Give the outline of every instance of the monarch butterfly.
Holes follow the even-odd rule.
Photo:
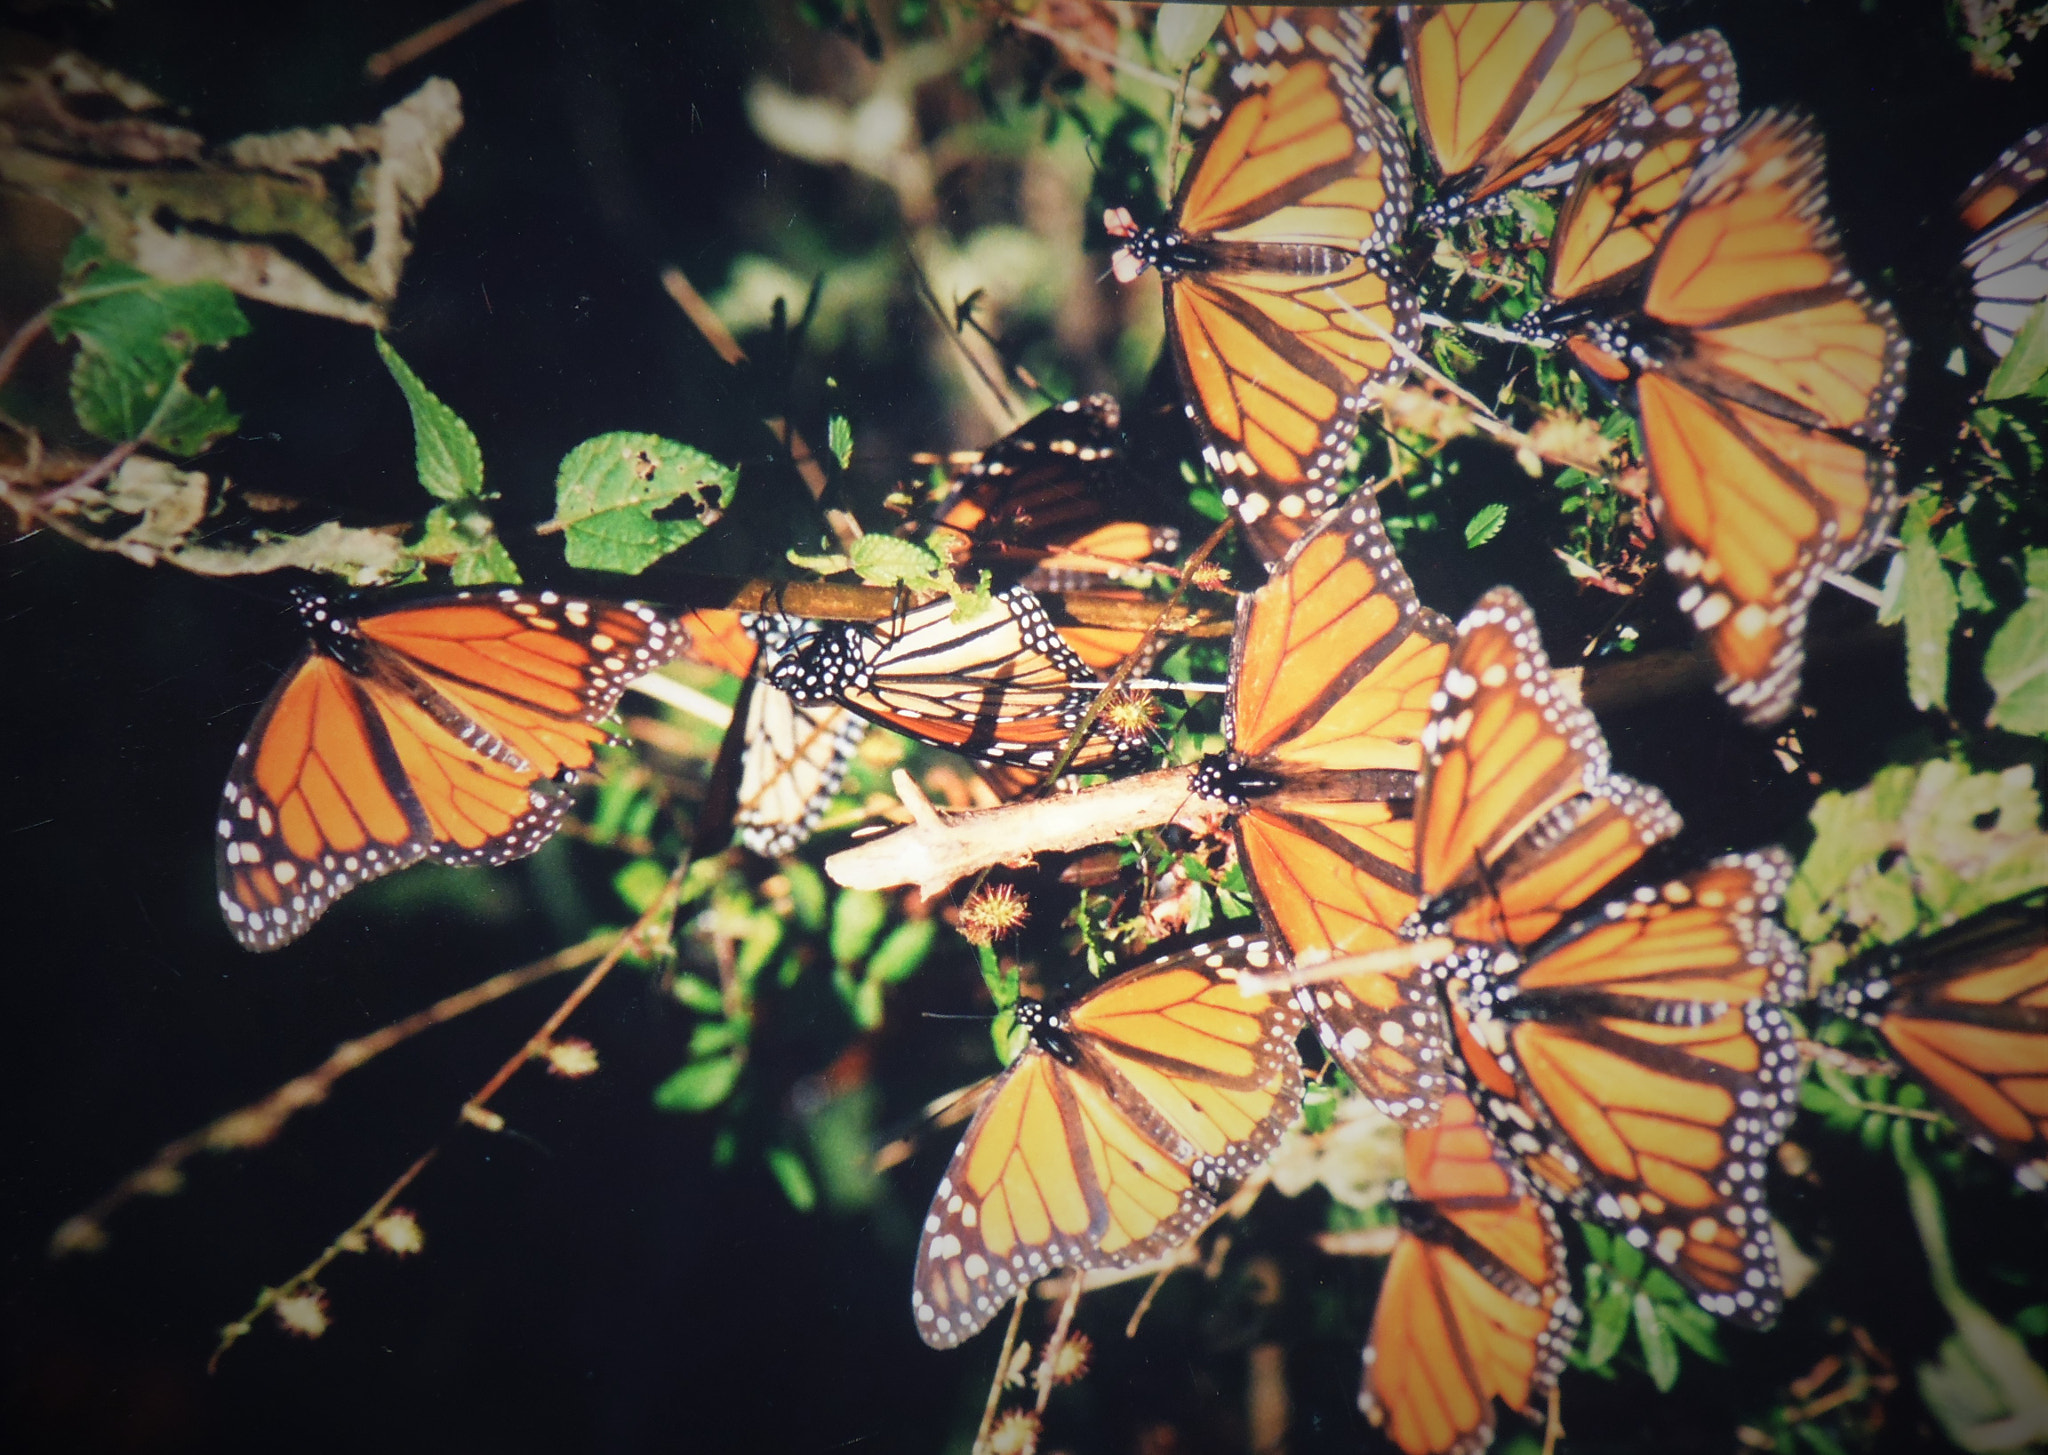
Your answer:
[[[769,671],[766,681],[805,705],[836,700],[874,723],[978,760],[1034,768],[1050,768],[1089,705],[1094,674],[1062,639],[1031,592],[1014,586],[995,594],[979,615],[957,622],[952,600],[935,601],[873,628],[845,625],[822,628],[802,638]],[[1126,737],[1099,718],[1068,766],[1074,772],[1104,771],[1133,761],[1148,749],[1142,737]]]
[[[1900,400],[1907,345],[1888,305],[1872,300],[1846,269],[1826,208],[1822,138],[1808,119],[1765,110],[1711,150],[1692,173],[1649,263],[1633,319],[1600,318],[1566,341],[1582,369],[1611,384],[1633,379],[1666,563],[1681,583],[1680,605],[1707,636],[1723,674],[1718,690],[1754,724],[1782,718],[1798,696],[1806,613],[1826,571],[1850,569],[1871,553],[1895,505],[1892,464],[1883,447]]]
[[[1760,1328],[1774,1322],[1780,1301],[1775,1251],[1763,1195],[1769,1153],[1782,1138],[1795,1109],[1801,1066],[1790,1025],[1773,1001],[1798,998],[1804,962],[1792,938],[1770,918],[1790,877],[1790,860],[1776,849],[1719,859],[1658,889],[1645,888],[1545,937],[1524,953],[1503,946],[1484,949],[1447,972],[1452,1026],[1485,1121],[1540,1189],[1586,1215],[1620,1227],[1628,1242],[1655,1257],[1712,1313]]]
[[[608,737],[602,726],[627,683],[673,658],[683,635],[650,606],[512,589],[462,593],[356,615],[313,590],[294,592],[299,616],[313,640],[262,707],[229,772],[217,827],[219,901],[230,930],[247,950],[274,950],[298,938],[343,892],[429,856],[449,865],[499,864],[534,853],[556,830],[568,806],[566,788]]]
[[[1626,88],[1637,79],[1656,42],[1648,18],[1623,0],[1527,0],[1517,3],[1404,6],[1398,11],[1408,80],[1421,132],[1441,176],[1438,198],[1420,215],[1425,226],[1440,227],[1474,204],[1514,186],[1555,187],[1570,179],[1580,154],[1607,134],[1627,108]]]
[[[1045,410],[988,448],[937,510],[927,541],[970,567],[992,568],[1005,582],[1026,568],[1018,583],[1033,591],[1084,591],[1138,599],[1138,593],[1116,586],[1118,567],[1134,569],[1179,548],[1179,531],[1112,516],[1133,503],[1123,463],[1119,406],[1113,397],[1099,393]],[[1143,641],[1144,631],[1067,626],[1060,633],[1090,667],[1106,671],[1120,665]]]
[[[1416,876],[1422,903],[1410,928],[1484,944],[1527,945],[1636,862],[1650,846],[1677,833],[1682,824],[1660,791],[1612,772],[1605,740],[1593,715],[1568,697],[1549,666],[1533,616],[1512,587],[1488,591],[1461,622],[1422,737],[1425,758],[1415,800]]]
[[[1234,30],[1267,35],[1277,44],[1270,60],[1235,66],[1220,85],[1221,116],[1195,152],[1165,227],[1140,231],[1124,208],[1106,213],[1105,227],[1124,242],[1111,261],[1116,278],[1127,283],[1156,266],[1164,279],[1167,342],[1204,455],[1259,560],[1271,564],[1331,505],[1369,384],[1398,372],[1419,334],[1418,306],[1391,274],[1385,247],[1403,231],[1411,200],[1408,161],[1399,126],[1372,93],[1361,62],[1364,19],[1354,12],[1294,12],[1305,26],[1257,27],[1256,17],[1241,17]]]
[[[1057,1267],[1124,1267],[1159,1257],[1199,1232],[1238,1181],[1264,1161],[1300,1107],[1303,1077],[1295,1041],[1302,1018],[1285,996],[1242,993],[1237,976],[1270,968],[1278,959],[1266,940],[1234,937],[1160,958],[1101,985],[1061,1009],[1024,997],[1014,1012],[1029,1041],[978,1110],[935,1193],[917,1255],[911,1306],[920,1335],[933,1347],[949,1348],[979,1332],[1005,1303]]]
[[[1547,298],[1559,303],[1617,295],[1639,280],[1676,208],[1687,181],[1704,153],[1735,128],[1739,120],[1738,82],[1733,56],[1719,31],[1701,29],[1663,47],[1653,55],[1632,87],[1641,104],[1617,122],[1612,133],[1584,156],[1556,222],[1547,258]]]
[[[1527,1192],[1512,1166],[1501,1160],[1469,1097],[1456,1091],[1444,1097],[1438,1123],[1405,1134],[1406,1187],[1395,1203],[1402,1233],[1385,1269],[1366,1350],[1359,1406],[1406,1455],[1479,1455],[1493,1440],[1495,1398],[1525,1414],[1552,1391],[1581,1319],[1570,1288],[1559,1224],[1548,1204]]]
[[[2036,1191],[2048,1189],[2048,928],[2039,905],[2010,904],[1989,910],[1927,940],[1868,955],[1821,995],[1824,1006],[1871,1023],[1974,1143],[2012,1165],[2018,1182]]]
[[[2001,358],[2008,353],[2015,337],[2048,293],[2048,199],[2042,183],[2048,180],[2048,127],[2036,127],[2021,138],[1968,186],[1958,204],[1960,218],[1973,235],[1962,256],[1974,296],[1972,323],[1987,348]]]
[[[1370,501],[1346,503],[1294,547],[1263,588],[1239,602],[1226,716],[1227,753],[1206,759],[1193,778],[1193,790],[1233,808],[1240,859],[1266,927],[1295,957],[1354,954],[1398,944],[1397,928],[1416,907],[1412,822],[1408,819],[1429,705],[1449,655],[1450,624],[1419,604]],[[1441,1090],[1444,1043],[1430,974],[1351,976],[1297,992],[1330,1052],[1384,1112],[1404,1121],[1427,1120]]]

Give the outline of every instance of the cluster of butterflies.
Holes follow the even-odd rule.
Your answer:
[[[1264,931],[1157,958],[1062,1007],[1019,1003],[1028,1046],[990,1088],[932,1202],[913,1280],[917,1328],[936,1347],[959,1343],[1053,1267],[1130,1267],[1192,1239],[1272,1150],[1302,1099],[1301,1030],[1409,1137],[1400,1227],[1367,1350],[1362,1405],[1410,1455],[1480,1449],[1499,1401],[1520,1410],[1551,1389],[1577,1323],[1556,1209],[1616,1227],[1722,1317],[1768,1325],[1781,1302],[1764,1177],[1794,1109],[1801,1064],[1784,1006],[1805,999],[1803,955],[1774,918],[1790,869],[1777,849],[1735,856],[1588,907],[1681,825],[1661,792],[1612,772],[1600,728],[1552,673],[1522,598],[1497,587],[1455,626],[1420,604],[1368,494],[1336,495],[1370,387],[1404,372],[1420,334],[1418,305],[1394,260],[1414,213],[1407,141],[1366,68],[1376,20],[1365,12],[1231,9],[1217,108],[1162,228],[1111,214],[1117,276],[1164,275],[1168,344],[1198,439],[1269,579],[1238,602],[1222,751],[1198,765],[1190,786],[1227,817]],[[1180,542],[1129,505],[1115,402],[1100,396],[1051,408],[987,450],[922,528],[946,559],[1002,578],[979,613],[940,600],[870,625],[825,625],[506,588],[354,612],[310,591],[298,603],[313,641],[262,709],[231,770],[218,822],[220,903],[233,934],[254,951],[290,943],[349,888],[416,861],[498,864],[531,853],[555,831],[627,685],[682,654],[743,677],[733,821],[749,849],[787,854],[815,830],[870,723],[976,759],[1007,798],[1059,771],[1113,773],[1151,754],[1143,726],[1097,709],[1106,674],[1144,648],[1145,633],[1054,623],[1036,591],[1119,593]],[[1848,274],[1827,213],[1819,133],[1794,114],[1739,114],[1734,60],[1713,30],[1663,44],[1626,0],[1402,8],[1403,68],[1438,185],[1415,224],[1440,229],[1517,189],[1562,188],[1542,307],[1522,323],[1636,408],[1668,563],[1744,717],[1770,722],[1797,699],[1805,612],[1825,573],[1852,568],[1880,543],[1896,500],[1886,439],[1900,399],[1905,344],[1889,310]],[[1871,1021],[1968,1133],[2038,1186],[2048,1179],[2048,943],[2037,911],[2003,910],[1842,980],[1823,1004]],[[2032,133],[1964,196],[1979,335],[2006,349],[2048,279],[2048,132]],[[1294,967],[1284,991],[1247,980]]]

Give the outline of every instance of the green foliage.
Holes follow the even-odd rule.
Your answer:
[[[449,502],[490,497],[484,486],[484,461],[475,434],[459,416],[428,389],[381,333],[374,337],[378,353],[406,398],[414,426],[417,472],[421,485],[438,500]]]
[[[766,1149],[763,1158],[791,1206],[798,1211],[807,1213],[815,1209],[818,1197],[815,1185],[803,1160],[796,1152],[786,1147],[775,1146]]]
[[[828,420],[827,441],[828,447],[842,470],[849,468],[853,450],[853,438],[850,422],[843,416],[834,413]]]
[[[686,1064],[661,1082],[653,1092],[653,1103],[661,1111],[680,1113],[700,1113],[717,1107],[731,1095],[738,1081],[743,1062],[738,1054],[721,1054]]]
[[[1473,549],[1488,543],[1497,537],[1504,526],[1510,509],[1506,504],[1496,502],[1485,505],[1468,520],[1464,529],[1464,539],[1468,549]]]
[[[865,584],[884,587],[903,586],[922,588],[936,585],[942,564],[936,553],[920,543],[881,533],[869,533],[854,542],[849,555],[850,566]]]
[[[2048,379],[2048,304],[2037,305],[2015,336],[2011,347],[1986,382],[1983,396],[1990,401],[1998,401],[2040,391],[2044,379]]]
[[[111,443],[145,443],[181,457],[199,454],[239,424],[217,387],[199,395],[190,388],[186,376],[201,348],[220,348],[250,329],[231,291],[217,282],[168,284],[112,257],[97,234],[87,231],[77,236],[66,257],[59,301],[49,312],[50,333],[59,343],[78,342],[70,379],[71,403],[80,425]]]
[[[1985,678],[1997,699],[1987,719],[1989,724],[2012,732],[2048,737],[2048,550],[2026,551],[2026,600],[2000,627],[1987,648],[1984,660]]]
[[[1579,1229],[1591,1258],[1584,1268],[1584,1344],[1570,1356],[1575,1367],[1604,1372],[1622,1352],[1632,1330],[1635,1336],[1635,1350],[1657,1390],[1667,1392],[1676,1385],[1681,1371],[1681,1346],[1711,1363],[1727,1362],[1719,1346],[1716,1323],[1669,1274],[1649,1263],[1642,1250],[1594,1223],[1579,1223]]]
[[[587,440],[564,457],[556,478],[556,514],[545,528],[566,530],[566,558],[571,567],[636,574],[698,538],[731,504],[737,473],[694,448],[650,434],[615,432]],[[657,518],[655,512],[680,504],[688,513],[684,519]]]

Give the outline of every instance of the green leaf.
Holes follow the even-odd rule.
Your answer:
[[[375,337],[377,351],[407,400],[413,423],[417,474],[423,488],[437,499],[450,502],[485,497],[483,457],[475,434],[459,416],[428,389],[381,333]]]
[[[880,933],[888,917],[888,901],[882,894],[869,890],[847,890],[841,893],[834,905],[829,942],[835,964],[851,967],[865,959]]]
[[[1633,1295],[1627,1286],[1616,1284],[1605,1289],[1593,1303],[1589,1317],[1588,1345],[1586,1359],[1591,1366],[1605,1366],[1620,1348],[1628,1329]]]
[[[842,470],[849,468],[853,449],[853,438],[850,423],[844,416],[834,414],[828,418],[827,438],[828,447]]]
[[[520,582],[522,578],[514,562],[495,533],[495,527],[489,516],[472,502],[457,506],[437,505],[428,512],[418,539],[410,547],[414,555],[426,561],[447,565],[454,585],[465,586]]]
[[[1660,1392],[1667,1392],[1675,1385],[1679,1371],[1679,1356],[1671,1334],[1660,1318],[1657,1307],[1646,1294],[1638,1293],[1633,1300],[1634,1320],[1640,1346],[1653,1382]]]
[[[691,1060],[701,1060],[732,1049],[745,1042],[749,1028],[744,1020],[710,1020],[698,1024],[693,1030],[689,1045]]]
[[[1697,1354],[1713,1363],[1726,1364],[1727,1357],[1718,1344],[1717,1331],[1718,1326],[1713,1316],[1688,1299],[1684,1301],[1664,1301],[1659,1304],[1659,1313],[1666,1328]]]
[[[725,1101],[735,1087],[741,1068],[741,1060],[734,1054],[688,1063],[658,1085],[653,1094],[654,1105],[661,1111],[688,1113],[705,1111]]]
[[[81,232],[66,256],[61,301],[49,314],[50,333],[58,343],[79,342],[69,384],[73,408],[81,426],[114,443],[143,440],[180,456],[198,453],[238,423],[217,388],[199,396],[186,385],[183,375],[200,349],[220,347],[250,330],[232,292],[217,282],[169,284],[109,256],[97,234]]]
[[[2036,306],[2016,335],[2007,354],[1994,369],[1986,383],[1984,395],[1987,400],[2005,399],[2033,391],[2048,372],[2048,303]]]
[[[809,1171],[797,1153],[785,1147],[770,1147],[764,1153],[765,1161],[788,1201],[797,1211],[807,1213],[816,1208],[817,1192]]]
[[[675,976],[671,983],[670,990],[675,999],[690,1009],[706,1015],[721,1015],[724,1008],[722,995],[717,987],[697,976],[684,973]]]
[[[1510,208],[1522,222],[1531,237],[1548,238],[1554,233],[1556,219],[1555,209],[1549,202],[1532,192],[1517,189],[1508,193],[1506,200]]]
[[[555,518],[544,529],[566,529],[565,557],[572,567],[635,574],[700,536],[731,504],[737,473],[696,449],[655,435],[619,431],[586,441],[565,455],[557,474]],[[690,514],[684,519],[656,519],[654,512],[681,503]]]
[[[828,892],[822,877],[814,867],[802,860],[791,859],[784,864],[782,872],[788,882],[793,911],[800,927],[814,934],[825,927],[828,910]]]
[[[1305,1089],[1302,1105],[1304,1128],[1311,1136],[1330,1130],[1335,1121],[1335,1113],[1339,1098],[1333,1088],[1321,1083],[1311,1083]]]
[[[1959,615],[1958,596],[1952,580],[1935,547],[1923,531],[1905,536],[1899,603],[1906,627],[1907,679],[1910,697],[1918,709],[1947,708],[1950,637]]]
[[[616,873],[613,879],[613,888],[635,913],[644,913],[653,903],[667,883],[669,872],[651,859],[640,858],[629,863]]]
[[[991,1023],[991,1038],[997,1057],[1003,1065],[1008,1066],[1022,1053],[1029,1041],[1029,1031],[1017,1024],[1014,1008],[1000,1011]]]
[[[1644,1272],[1646,1260],[1642,1251],[1623,1237],[1615,1237],[1610,1246],[1610,1266],[1617,1276],[1626,1282],[1633,1284],[1640,1280]]]
[[[1986,723],[2012,732],[2041,736],[2048,735],[2048,594],[2033,594],[2002,624],[1987,647],[1983,673],[1996,698]],[[2037,556],[2048,561],[2048,551],[2030,551],[2027,558],[2031,575]]]
[[[894,984],[906,979],[920,968],[932,948],[937,932],[936,922],[928,918],[905,921],[890,932],[868,962],[867,974],[870,979],[883,984]]]
[[[930,582],[941,565],[940,558],[931,550],[915,542],[884,534],[870,534],[861,536],[852,546],[849,555],[851,567],[867,585],[893,586]]]
[[[1493,540],[1500,532],[1508,515],[1508,505],[1496,502],[1482,507],[1466,524],[1464,534],[1468,549],[1476,548]]]
[[[740,943],[734,964],[735,978],[743,985],[750,984],[767,965],[781,946],[785,931],[784,921],[770,912],[761,911],[750,918],[747,930]]]
[[[954,607],[948,619],[954,624],[962,624],[976,619],[991,609],[993,602],[993,591],[991,573],[982,570],[977,585],[963,588],[956,584],[952,592]]]
[[[864,1031],[871,1031],[880,1027],[884,1020],[883,983],[869,977],[858,982],[849,1007],[857,1026]]]

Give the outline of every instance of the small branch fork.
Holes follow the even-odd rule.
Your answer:
[[[623,956],[638,945],[675,909],[689,859],[681,858],[661,891],[630,927],[613,937],[593,968],[529,1039],[461,1107],[456,1122],[495,1132],[505,1128],[504,1117],[489,1109],[488,1102],[527,1062],[546,1053],[556,1032],[598,987]],[[341,1254],[361,1247],[373,1226],[442,1151],[446,1138],[421,1154],[350,1226],[307,1265],[277,1286],[265,1288],[248,1311],[223,1329],[220,1342],[207,1364],[209,1373],[216,1372],[223,1355],[252,1330],[257,1319],[284,1299],[313,1290],[321,1273]]]

